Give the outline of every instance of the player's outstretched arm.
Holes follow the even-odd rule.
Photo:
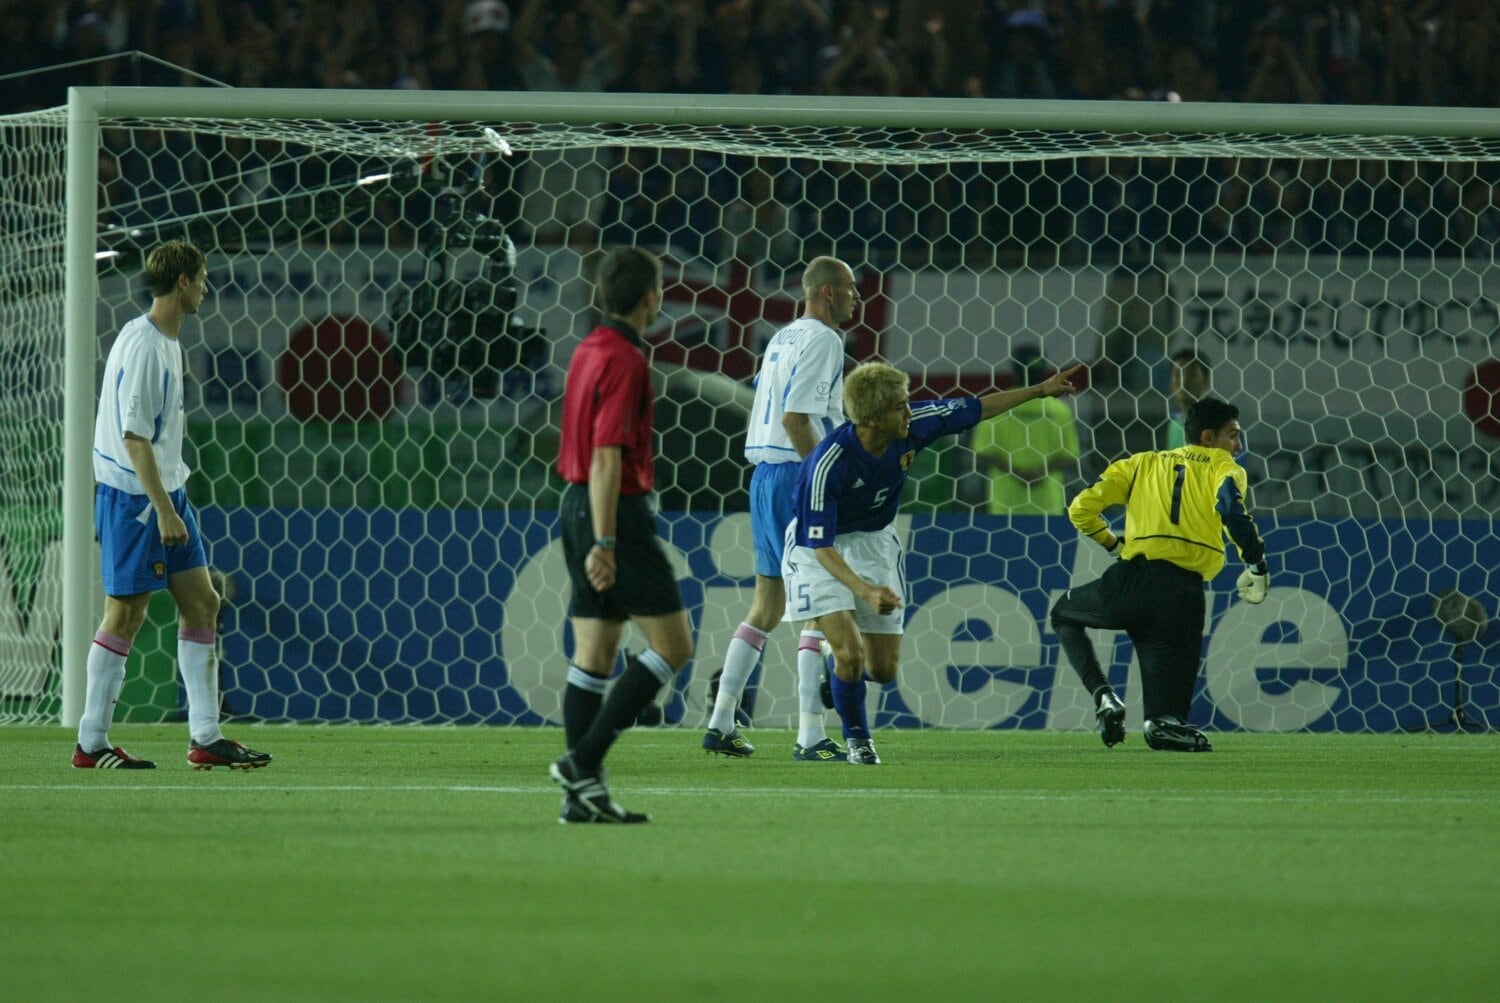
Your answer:
[[[1065,371],[1055,373],[1040,384],[986,395],[981,398],[981,419],[987,419],[1003,413],[1026,401],[1040,397],[1053,397],[1076,393],[1079,388],[1071,381],[1084,370],[1082,365],[1077,365]]]

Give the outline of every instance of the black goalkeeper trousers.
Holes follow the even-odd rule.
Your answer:
[[[1086,628],[1125,630],[1133,642],[1140,667],[1144,715],[1147,719],[1172,716],[1187,722],[1201,658],[1205,611],[1204,586],[1202,576],[1166,561],[1138,557],[1114,564],[1095,582],[1068,590],[1052,607],[1051,622],[1073,667],[1088,685],[1091,666],[1095,674],[1101,671]]]

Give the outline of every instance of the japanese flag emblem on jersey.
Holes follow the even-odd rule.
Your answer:
[[[823,537],[823,527],[819,526],[810,526],[808,533],[809,539],[816,539],[821,540]]]
[[[907,451],[900,459],[900,465],[903,470],[909,470],[914,459],[915,451]]]

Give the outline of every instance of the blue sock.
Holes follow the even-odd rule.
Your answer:
[[[867,686],[863,676],[856,682],[846,682],[835,674],[830,674],[830,681],[834,704],[842,722],[842,732],[845,739],[867,739],[871,737],[868,725],[866,706],[866,696]]]

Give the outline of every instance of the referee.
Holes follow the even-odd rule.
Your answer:
[[[1125,740],[1125,709],[1103,672],[1085,628],[1125,629],[1140,658],[1146,742],[1151,749],[1194,752],[1212,751],[1207,737],[1187,724],[1201,655],[1205,614],[1204,582],[1213,579],[1225,564],[1224,541],[1226,531],[1248,566],[1237,581],[1239,596],[1252,604],[1263,602],[1269,585],[1264,546],[1245,504],[1246,474],[1233,458],[1243,449],[1238,407],[1208,396],[1190,405],[1185,416],[1185,447],[1137,453],[1109,465],[1097,482],[1074,498],[1067,513],[1079,531],[1122,559],[1095,582],[1068,590],[1051,609],[1051,622],[1072,665],[1095,700],[1097,718],[1106,747]],[[1126,507],[1125,537],[1115,537],[1100,514],[1114,504]]]
[[[561,500],[560,531],[572,588],[569,612],[575,649],[563,698],[563,715],[568,752],[550,766],[550,775],[565,791],[560,818],[563,823],[644,823],[650,816],[625,810],[612,800],[603,780],[603,761],[611,745],[694,654],[690,626],[675,578],[656,535],[652,435],[654,399],[641,333],[657,318],[663,298],[661,264],[655,256],[634,246],[611,249],[597,268],[597,297],[605,317],[579,344],[570,362],[565,387],[559,473],[568,483]],[[649,647],[628,659],[626,669],[604,698],[627,618],[643,633]]]

